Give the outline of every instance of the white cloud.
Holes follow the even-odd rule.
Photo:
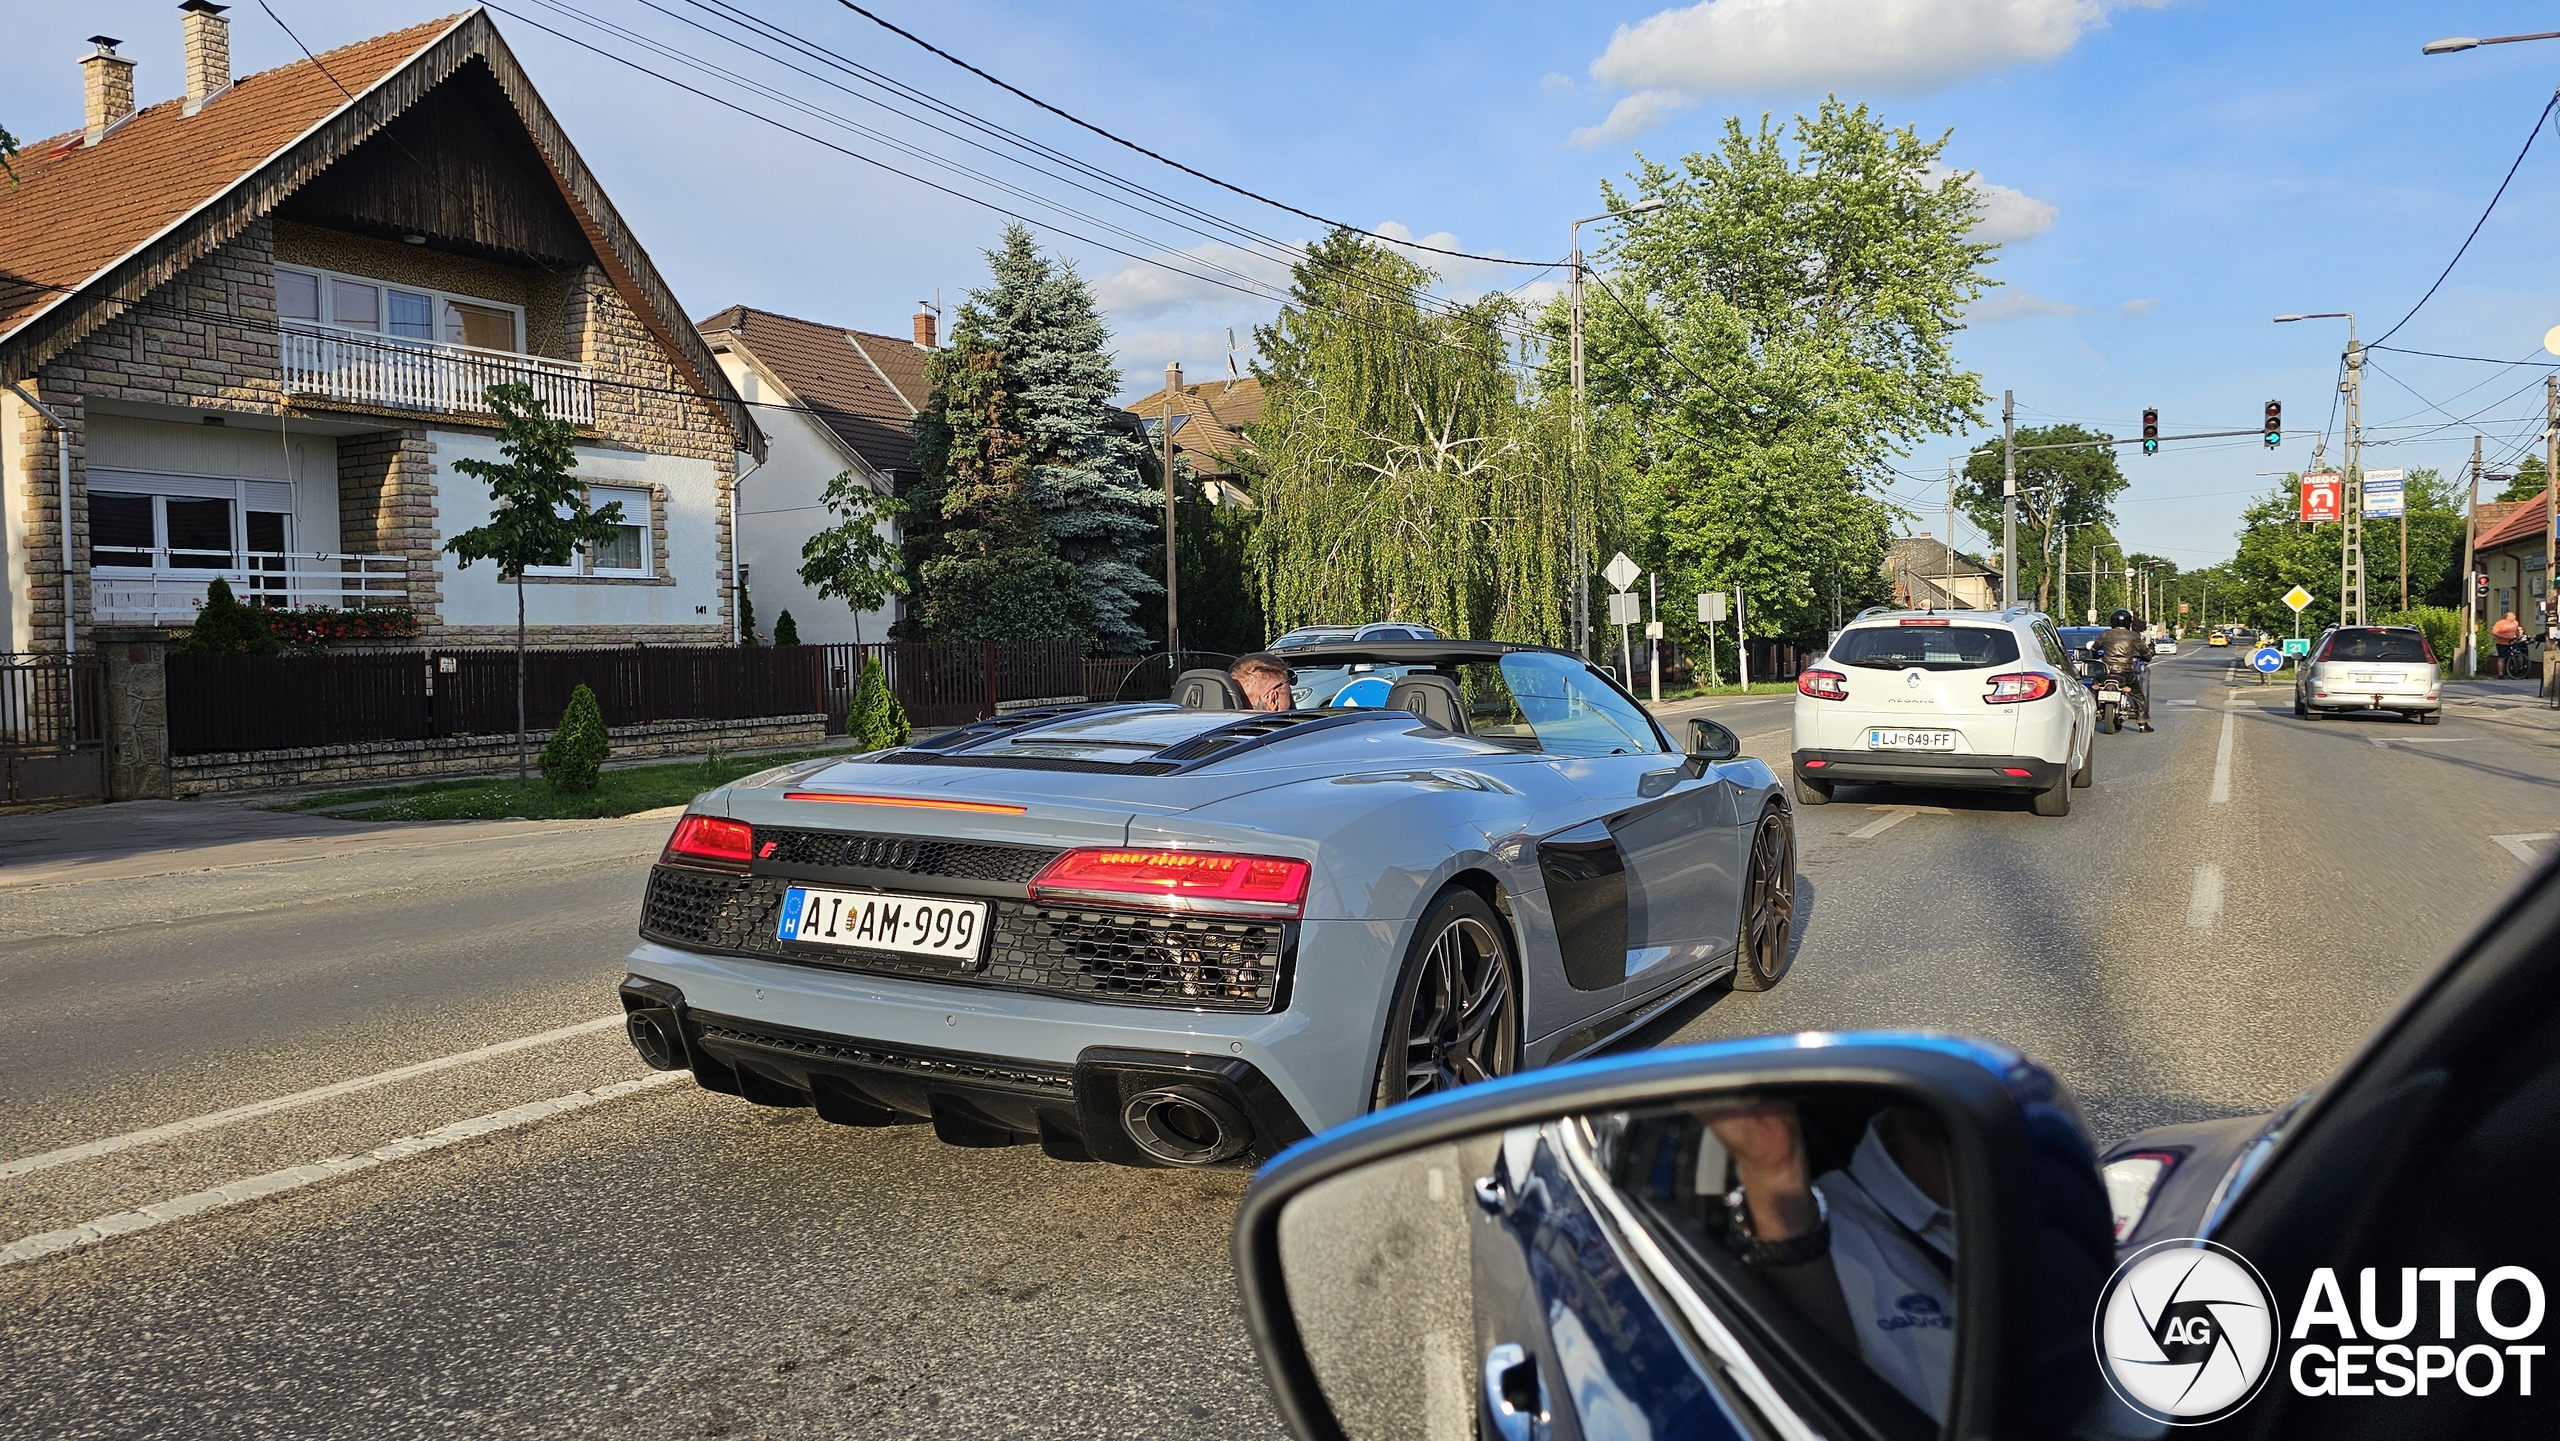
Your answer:
[[[1542,96],[1549,99],[1576,94],[1577,82],[1571,77],[1561,73],[1551,72],[1541,78],[1539,89]]]
[[[1514,290],[1522,301],[1534,307],[1561,291],[1561,281],[1543,278],[1524,282],[1527,276],[1536,273],[1525,268],[1431,253],[1426,250],[1401,250],[1404,255],[1440,275],[1436,293],[1450,299],[1469,300],[1496,290]],[[1390,220],[1375,226],[1373,234],[1443,250],[1469,250],[1453,232],[1443,231],[1418,236],[1403,223]],[[1505,257],[1506,252],[1496,247],[1476,252],[1491,257]]]
[[[2049,61],[2069,51],[2087,31],[2103,26],[2108,9],[2161,4],[2169,0],[1702,0],[1619,28],[1589,73],[1605,86],[1634,92],[1619,101],[1603,124],[1574,132],[1574,144],[1587,146],[1624,140],[1713,94],[1842,90],[1891,95],[1916,94],[2011,64]]]
[[[2044,233],[2059,219],[2059,207],[2013,188],[1986,181],[1976,172],[1965,173],[1977,200],[1978,216],[1970,237],[1977,241],[2002,244],[2021,243]],[[1954,173],[1951,167],[1933,162],[1924,177],[1934,185]]]
[[[1266,313],[1270,308],[1228,286],[1245,287],[1247,278],[1263,287],[1286,287],[1289,276],[1286,262],[1220,242],[1209,242],[1159,257],[1163,264],[1133,264],[1092,284],[1097,303],[1104,312],[1120,322],[1144,321],[1208,305]]]
[[[2158,305],[2158,297],[2143,297],[2126,300],[2121,307],[2121,313],[2130,316],[2149,315]]]
[[[2085,306],[2038,296],[2018,286],[2004,286],[1973,305],[1965,314],[1970,323],[1984,324],[2047,316],[2067,316],[2084,313]]]

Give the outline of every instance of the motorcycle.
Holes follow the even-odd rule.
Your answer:
[[[2098,728],[2102,733],[2117,734],[2134,706],[2133,680],[2110,673],[2093,645],[2083,659],[2083,676],[2098,705]]]

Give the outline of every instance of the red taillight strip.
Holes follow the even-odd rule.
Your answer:
[[[747,823],[699,814],[681,816],[660,857],[663,863],[743,870],[750,864],[753,845],[752,829]]]
[[[788,792],[785,800],[873,805],[877,806],[945,810],[976,813],[1018,815],[1027,813],[1023,806],[994,803],[907,797],[811,792]]]
[[[2026,703],[2051,696],[2057,690],[2057,683],[2052,676],[2036,672],[1998,674],[1989,678],[1990,690],[1983,698],[1985,703],[1994,705]]]
[[[1847,698],[1845,673],[1823,669],[1810,669],[1799,673],[1798,686],[1800,694],[1819,699],[1843,700]]]
[[[1308,862],[1293,858],[1142,848],[1082,848],[1061,853],[1029,885],[1034,897],[1145,904],[1183,911],[1295,917],[1302,915],[1311,869]]]

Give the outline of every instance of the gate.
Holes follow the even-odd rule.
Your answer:
[[[106,738],[103,666],[94,656],[64,660],[38,656],[0,655],[0,804],[106,798]]]

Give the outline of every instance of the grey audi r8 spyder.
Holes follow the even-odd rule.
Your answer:
[[[1748,991],[1774,986],[1788,966],[1796,883],[1791,808],[1776,777],[1713,721],[1691,721],[1684,749],[1602,672],[1556,649],[1504,643],[1405,640],[1338,643],[1293,651],[1291,664],[1393,672],[1384,705],[1253,713],[1223,671],[1180,676],[1174,701],[1053,706],[1000,715],[897,749],[779,767],[701,796],[680,820],[651,876],[622,994],[630,1038],[652,1066],[691,1069],[702,1087],[859,1126],[925,1122],[954,1145],[1039,1144],[1049,1156],[1144,1165],[1252,1164],[1321,1129],[1406,1098],[1590,1053],[1719,978]]]

